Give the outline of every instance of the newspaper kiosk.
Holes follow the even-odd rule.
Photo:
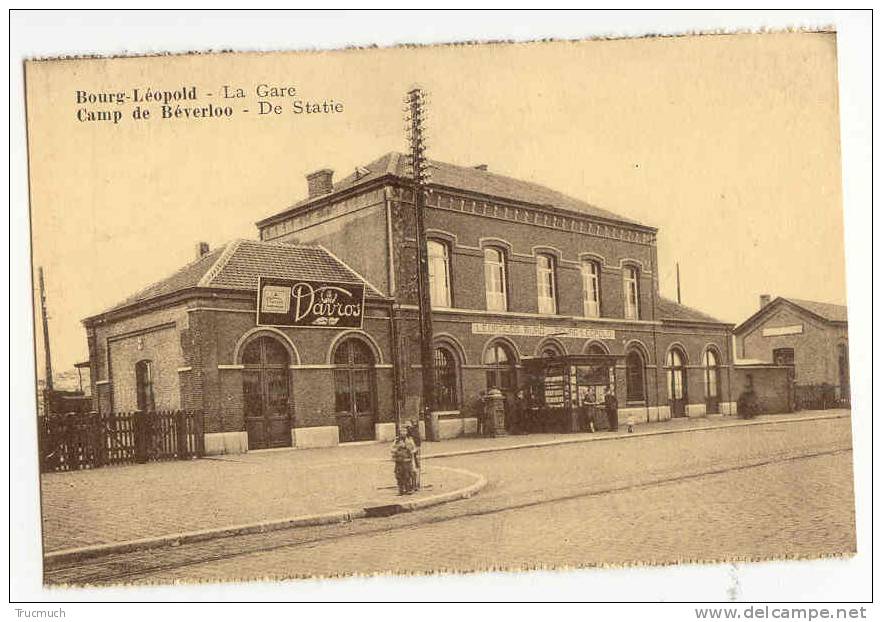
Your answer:
[[[610,387],[615,387],[615,366],[617,355],[580,354],[576,355],[550,356],[523,360],[527,378],[525,416],[524,426],[528,432],[581,432],[590,430],[590,421],[595,421],[595,429],[609,429],[604,406],[604,399]]]

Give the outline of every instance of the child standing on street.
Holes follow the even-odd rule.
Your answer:
[[[411,448],[413,445],[412,440],[409,447],[407,440],[406,435],[402,430],[396,437],[396,439],[392,446],[391,453],[395,466],[395,475],[397,483],[399,495],[411,494],[412,490],[413,477],[412,473],[413,469],[413,452]]]
[[[633,430],[636,423],[636,419],[634,415],[635,414],[629,414],[627,418],[627,428],[628,433],[633,433]]]

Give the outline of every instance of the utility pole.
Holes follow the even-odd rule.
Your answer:
[[[45,289],[43,269],[41,265],[38,270],[43,330],[45,362],[45,388],[49,391],[53,390],[52,368],[48,324],[48,316]]]
[[[432,345],[433,339],[427,245],[424,220],[425,197],[426,187],[429,181],[428,162],[425,156],[426,149],[425,134],[425,116],[426,94],[421,88],[412,88],[405,97],[407,129],[410,149],[409,158],[409,165],[413,183],[418,264],[418,295],[423,411],[426,418],[426,429],[429,440],[436,440],[428,418],[435,408],[435,384]]]
[[[677,300],[678,304],[682,304],[681,297],[681,292],[680,273],[679,262],[676,262],[676,273],[677,295]]]

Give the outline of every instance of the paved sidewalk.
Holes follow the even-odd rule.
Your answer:
[[[467,472],[424,466],[421,492],[412,495],[398,496],[391,460],[380,460],[308,464],[300,452],[288,451],[182,462],[168,462],[106,468],[68,473],[43,474],[42,481],[44,548],[45,552],[231,527],[362,508],[406,503],[465,488],[475,483],[476,478]]]
[[[418,495],[398,497],[387,443],[376,443],[307,450],[278,450],[208,458],[185,462],[169,462],[105,468],[88,471],[44,474],[41,479],[45,552],[259,522],[371,506],[401,503],[461,489],[474,483],[474,478],[465,473],[424,466],[424,490]],[[680,419],[637,426],[631,436],[622,427],[618,433],[516,435],[497,438],[462,438],[423,445],[424,458],[510,450],[522,446],[605,441],[620,442],[618,438],[805,419],[849,416],[848,410],[831,410],[759,417],[748,421],[730,417]]]

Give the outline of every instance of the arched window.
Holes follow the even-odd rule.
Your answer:
[[[555,263],[553,255],[543,254],[539,254],[537,258],[536,268],[537,282],[538,308],[540,314],[557,314],[556,287]]]
[[[241,359],[243,366],[243,397],[246,429],[248,437],[249,449],[258,449],[291,445],[289,405],[289,365],[290,361],[287,349],[275,337],[263,336],[252,340],[247,344],[242,352]]]
[[[369,346],[360,339],[351,337],[340,342],[334,352],[335,408],[341,442],[373,439],[376,414],[375,356]]]
[[[152,361],[148,360],[141,360],[136,363],[135,367],[137,407],[139,411],[155,411],[155,405],[153,383],[153,370]]]
[[[675,347],[669,350],[666,360],[666,368],[668,394],[671,405],[672,415],[677,416],[681,416],[685,414],[685,407],[687,392],[685,362],[685,356],[679,348]]]
[[[583,285],[583,315],[586,317],[600,317],[600,266],[598,262],[593,260],[582,260],[581,269]]]
[[[625,266],[623,270],[623,286],[625,319],[639,319],[639,270],[633,266]]]
[[[483,363],[486,369],[486,388],[496,388],[504,392],[516,389],[515,366],[515,359],[508,346],[496,341],[488,347],[484,354]]]
[[[449,250],[447,244],[434,240],[427,241],[430,298],[432,307],[443,308],[451,308],[451,290],[450,286],[451,278]]]
[[[551,358],[561,356],[565,353],[553,342],[549,342],[542,346],[540,356],[544,358]]]
[[[505,254],[501,249],[489,247],[484,249],[484,266],[485,286],[487,310],[496,311],[507,311],[507,279]]]
[[[645,401],[646,397],[645,388],[645,363],[642,355],[637,349],[631,349],[626,356],[626,393],[628,402],[640,402]]]
[[[587,347],[586,353],[592,355],[606,355],[607,351],[598,343],[592,343]]]
[[[434,353],[435,395],[436,405],[439,410],[457,410],[459,406],[458,375],[455,355],[446,345],[435,346]]]
[[[715,351],[710,348],[706,350],[704,363],[705,371],[705,393],[707,398],[718,398],[719,392],[719,362],[718,357]]]

